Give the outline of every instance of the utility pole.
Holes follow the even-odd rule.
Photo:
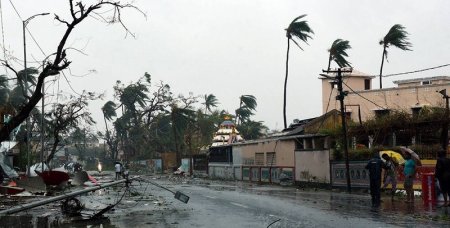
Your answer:
[[[328,73],[337,73],[337,75],[334,79],[337,84],[338,88],[338,94],[335,99],[340,101],[340,109],[342,124],[344,150],[345,162],[346,173],[347,191],[349,193],[351,193],[351,185],[349,167],[348,149],[347,130],[346,117],[344,101],[345,95],[346,97],[348,93],[347,91],[343,91],[343,88],[342,83],[343,85],[342,73],[351,73],[352,69],[347,70],[347,69],[341,70],[343,69],[339,68],[336,70],[323,70],[323,72]]]

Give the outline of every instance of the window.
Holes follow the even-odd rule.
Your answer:
[[[304,141],[305,145],[304,149],[306,150],[310,150],[313,149],[312,138],[305,138]]]
[[[295,142],[295,149],[298,150],[304,150],[304,146],[303,139],[299,138],[301,139],[296,139]]]
[[[267,152],[266,155],[266,165],[271,166],[276,165],[276,153],[274,152]]]
[[[325,147],[326,149],[325,144],[325,138],[323,137],[316,137],[318,138],[314,138],[314,149],[317,150],[323,150]]]
[[[371,88],[371,79],[365,79],[364,82],[364,89],[366,90],[370,90]]]
[[[260,166],[264,165],[264,153],[255,153],[255,165],[262,165]]]
[[[384,117],[388,115],[389,115],[390,111],[389,109],[379,109],[381,110],[376,110],[374,111],[375,113],[376,118],[379,118]]]
[[[351,120],[352,118],[351,119],[352,115],[352,112],[350,111],[345,111],[345,115],[347,120]]]
[[[429,80],[425,80],[421,82],[421,85],[430,85],[433,83]]]

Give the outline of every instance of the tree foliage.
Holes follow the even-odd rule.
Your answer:
[[[333,61],[340,67],[351,67],[350,62],[346,61],[346,57],[348,57],[347,50],[351,48],[349,41],[340,39],[336,39],[332,44],[330,48],[329,50],[328,48],[329,56],[328,65],[327,69],[330,70],[330,66],[332,61]]]

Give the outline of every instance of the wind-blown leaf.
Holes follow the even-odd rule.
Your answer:
[[[297,39],[306,43],[307,44],[308,39],[312,39],[311,34],[314,34],[313,30],[310,27],[307,21],[303,20],[299,20],[306,16],[307,15],[301,15],[293,20],[290,24],[286,30],[286,37],[294,42],[299,48],[303,50],[300,46],[295,40],[296,39]]]
[[[340,67],[349,67],[352,65],[344,58],[349,56],[346,51],[351,48],[349,41],[340,39],[336,39],[333,43],[329,50],[329,56],[328,69],[330,66],[331,61],[334,61]]]
[[[116,109],[116,104],[114,102],[110,101],[109,101],[107,102],[106,102],[102,108],[101,108],[104,115],[107,120],[111,121],[112,119],[112,117],[116,117],[117,116]]]

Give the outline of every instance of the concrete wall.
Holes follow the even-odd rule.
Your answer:
[[[255,165],[255,153],[264,153],[264,160],[263,164],[258,165],[266,166],[270,165],[275,166],[294,166],[294,157],[295,143],[294,139],[286,140],[274,140],[273,139],[269,140],[260,142],[256,142],[251,144],[233,145],[233,154],[236,150],[236,157],[233,159],[236,160],[235,165]],[[267,153],[272,153],[275,152],[276,156],[274,164],[270,164],[267,160]],[[240,155],[240,159],[236,158]]]
[[[233,146],[232,152],[233,158],[233,164],[235,165],[239,165],[243,164],[242,153],[242,149],[241,149],[242,147],[237,146]]]
[[[233,165],[229,164],[222,164],[214,163],[210,163],[208,167],[209,174],[208,172],[209,177],[214,178],[221,179],[234,180],[235,178],[234,173],[234,169]]]
[[[295,151],[295,181],[309,182],[324,183],[328,184],[331,183],[330,174],[330,161],[329,163],[330,155],[330,150],[315,150],[311,151]]]
[[[349,91],[349,93],[345,100],[345,105],[360,105],[361,111],[361,116],[362,122],[375,116],[375,111],[384,108],[394,110],[402,110],[408,113],[412,113],[412,108],[427,106],[445,107],[445,102],[440,93],[436,92],[446,88],[450,92],[450,83],[440,84],[422,85],[403,87],[387,88],[371,90],[360,90],[350,85],[349,82],[353,79],[349,79],[346,83],[358,93],[355,93],[348,89],[343,89]],[[326,109],[331,89],[329,82],[324,79],[322,83],[322,98],[323,112]],[[336,88],[332,93],[328,110],[336,109],[340,109],[339,101],[333,98],[338,94]],[[358,108],[354,106],[350,107],[347,107],[347,111],[351,112],[351,117],[354,121],[358,121]]]

